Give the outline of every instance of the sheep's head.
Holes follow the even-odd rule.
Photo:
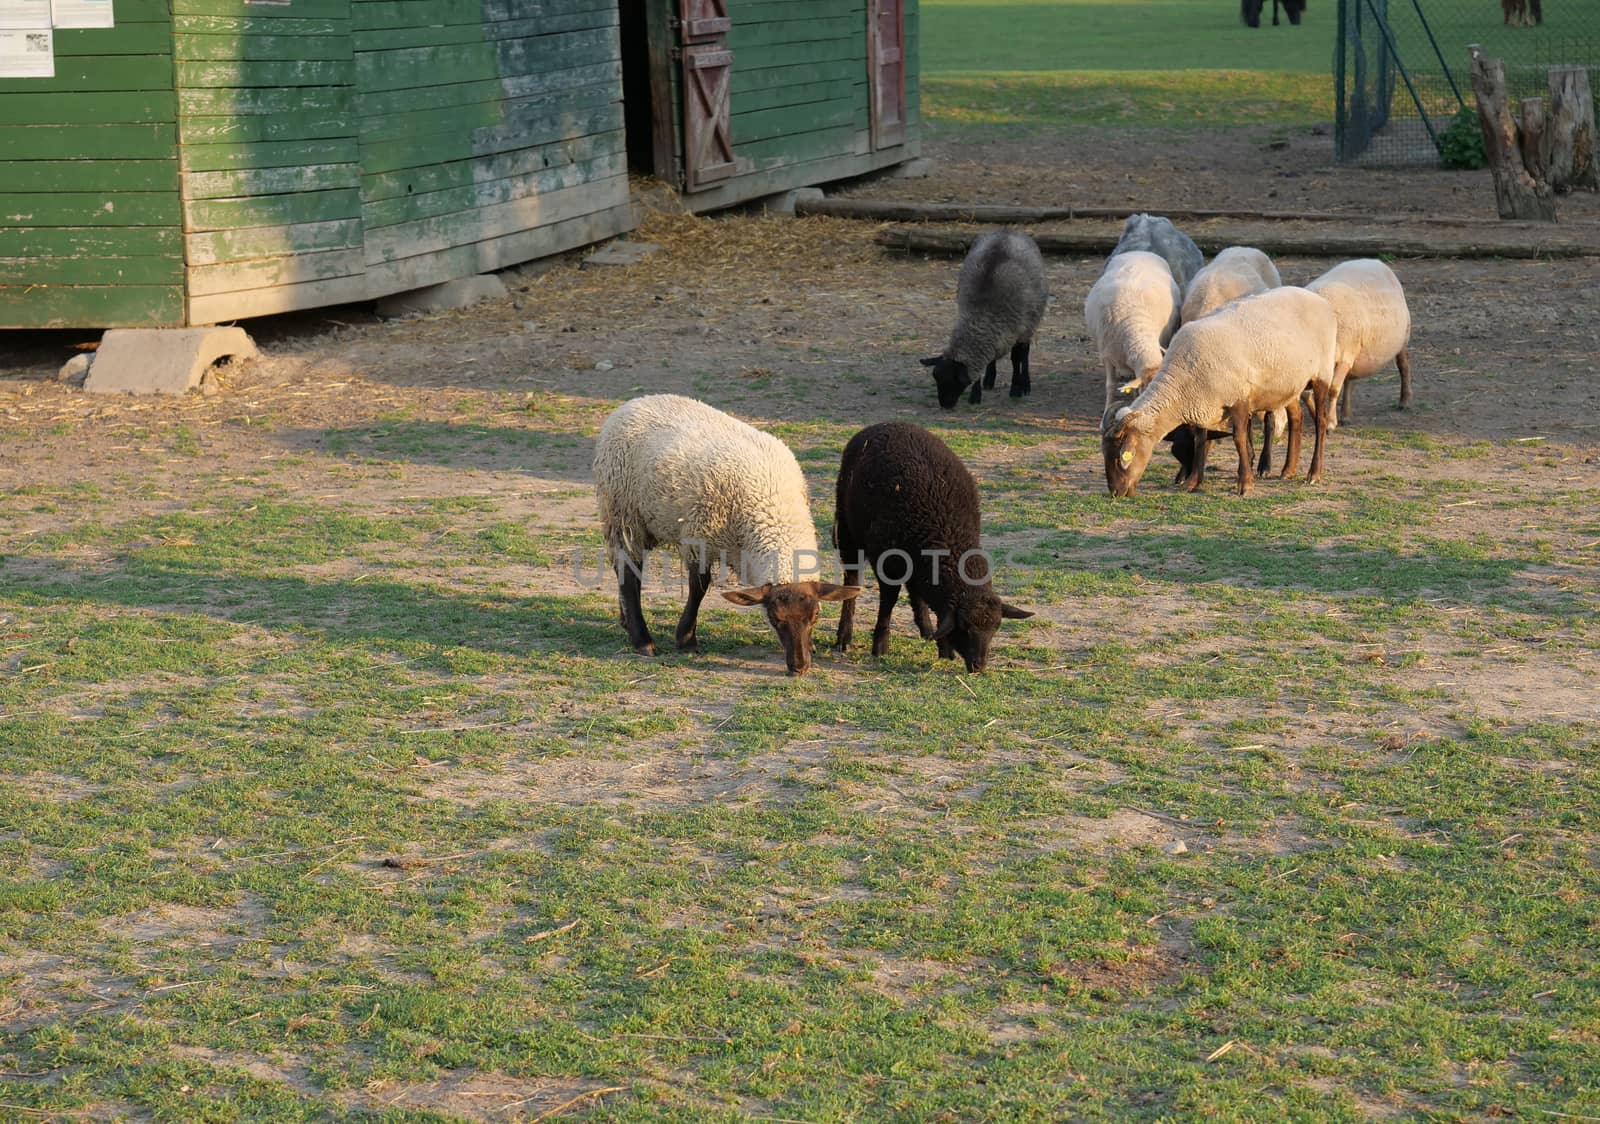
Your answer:
[[[1156,439],[1139,424],[1141,419],[1132,413],[1131,406],[1121,405],[1108,410],[1102,421],[1102,444],[1108,488],[1113,496],[1130,496],[1149,462]]]
[[[939,644],[941,655],[946,655],[951,651],[961,656],[969,673],[981,673],[987,666],[990,644],[1003,619],[1025,619],[1033,616],[1034,612],[1009,605],[990,589],[972,590],[965,596],[958,596],[945,619],[934,632],[933,639]]]
[[[737,605],[762,606],[782,645],[788,674],[803,675],[811,665],[813,650],[813,633],[822,601],[844,601],[857,597],[862,591],[860,586],[843,586],[815,581],[772,584],[724,592],[723,597]]]
[[[941,355],[922,359],[920,364],[931,369],[936,385],[940,406],[948,410],[955,407],[963,393],[973,380],[967,365]]]

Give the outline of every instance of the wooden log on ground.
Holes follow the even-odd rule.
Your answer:
[[[1553,194],[1548,184],[1530,175],[1522,159],[1519,131],[1510,111],[1502,60],[1486,57],[1475,44],[1471,49],[1471,77],[1489,167],[1493,177],[1498,215],[1506,219],[1525,219],[1554,222],[1555,218]]]
[[[1350,258],[1384,255],[1412,258],[1488,258],[1533,259],[1600,257],[1600,246],[1592,247],[1566,242],[1531,243],[1524,240],[1479,242],[1402,239],[1381,235],[1337,235],[1317,233],[1303,236],[1249,237],[1249,243],[1270,255]],[[877,243],[890,249],[961,256],[965,254],[980,231],[943,229],[935,227],[890,227],[878,232]],[[1063,231],[1036,231],[1033,235],[1042,253],[1070,256],[1090,256],[1106,254],[1116,247],[1119,232]],[[1194,236],[1202,252],[1213,254],[1238,242],[1238,236],[1222,232]]]
[[[1557,190],[1547,171],[1549,167],[1549,136],[1546,126],[1547,120],[1544,97],[1522,98],[1521,105],[1520,145],[1524,165],[1535,180],[1549,181],[1553,190]]]
[[[1047,222],[1098,219],[1122,220],[1135,213],[1148,212],[1179,221],[1235,220],[1279,222],[1356,223],[1365,226],[1379,225],[1486,226],[1507,230],[1506,220],[1469,216],[1455,217],[1326,212],[1302,212],[1231,209],[1081,206],[1024,206],[972,203],[939,203],[904,200],[881,200],[829,197],[815,200],[796,200],[795,213],[883,222],[968,222],[1001,225],[1027,225]],[[1576,225],[1600,225],[1590,221]]]
[[[1582,67],[1551,67],[1548,76],[1551,99],[1548,127],[1549,139],[1549,184],[1554,191],[1563,193],[1573,190],[1600,191],[1600,174],[1596,162],[1596,126],[1592,93],[1586,69]]]

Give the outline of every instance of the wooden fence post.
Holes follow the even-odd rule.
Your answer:
[[[1551,67],[1548,74],[1551,102],[1549,125],[1549,184],[1554,191],[1563,193],[1576,189],[1600,192],[1600,173],[1597,169],[1595,152],[1596,128],[1593,99],[1586,69],[1582,67]]]
[[[1471,56],[1471,78],[1484,139],[1487,161],[1493,176],[1498,214],[1502,219],[1555,220],[1553,194],[1548,184],[1531,176],[1522,158],[1518,128],[1509,108],[1503,60],[1485,57],[1476,44],[1469,47]]]

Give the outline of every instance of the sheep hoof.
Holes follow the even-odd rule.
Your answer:
[[[636,652],[641,655],[649,657],[654,657],[658,654],[655,645],[652,641],[644,644],[636,646]]]
[[[679,652],[695,654],[699,652],[698,638],[692,637],[685,639],[681,639],[677,641],[676,646]]]

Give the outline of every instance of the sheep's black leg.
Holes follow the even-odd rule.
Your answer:
[[[986,368],[983,384],[984,389],[993,389],[997,378],[997,361],[991,361]]]
[[[1257,475],[1264,476],[1269,473],[1271,464],[1271,451],[1276,429],[1275,416],[1275,411],[1266,411],[1263,416],[1262,449],[1259,461],[1257,465]]]
[[[1009,393],[1011,397],[1020,397],[1030,393],[1031,387],[1029,364],[1030,342],[1025,341],[1015,344],[1011,350],[1012,379]]]
[[[1285,478],[1293,476],[1297,472],[1303,429],[1304,412],[1300,400],[1296,399],[1286,409],[1288,430],[1285,461],[1279,477]]]
[[[1395,360],[1401,378],[1401,389],[1399,403],[1400,408],[1406,408],[1410,406],[1412,401],[1411,380],[1409,358],[1407,349],[1403,349],[1396,355]]]
[[[1192,463],[1185,490],[1192,492],[1197,490],[1203,482],[1210,443],[1210,435],[1208,429],[1202,426],[1189,426],[1194,446]]]
[[[860,551],[843,542],[839,548],[843,571],[842,576],[843,584],[850,586],[861,586],[863,579],[863,560]],[[851,598],[840,603],[840,615],[834,650],[840,652],[847,651],[853,636],[853,620],[856,598]]]
[[[656,654],[654,643],[643,616],[641,602],[641,575],[643,567],[643,559],[636,562],[623,558],[617,564],[621,621],[635,650],[643,654],[652,656]]]
[[[932,616],[928,605],[918,594],[908,588],[907,593],[912,607],[914,620],[920,636],[924,639],[931,638],[937,626]]]
[[[1234,440],[1238,457],[1238,494],[1242,496],[1247,494],[1253,482],[1249,445],[1250,411],[1247,405],[1237,402],[1230,410]]]
[[[698,610],[712,582],[712,575],[709,567],[703,570],[691,565],[687,571],[688,585],[688,596],[676,630],[676,645],[679,651],[698,651],[696,630]]]
[[[1307,478],[1307,482],[1317,482],[1321,475],[1323,456],[1333,409],[1332,396],[1332,386],[1319,380],[1313,387],[1314,412],[1316,416],[1316,427],[1314,445],[1310,469]]]
[[[872,654],[879,657],[888,655],[890,629],[890,620],[893,609],[899,597],[901,587],[884,582],[880,579],[880,599],[878,617],[874,630]]]
[[[1273,9],[1272,26],[1279,26],[1279,6],[1280,0],[1273,0]]]
[[[1343,425],[1349,423],[1352,386],[1348,378],[1342,386],[1338,394],[1337,402],[1338,418],[1339,424]]]

